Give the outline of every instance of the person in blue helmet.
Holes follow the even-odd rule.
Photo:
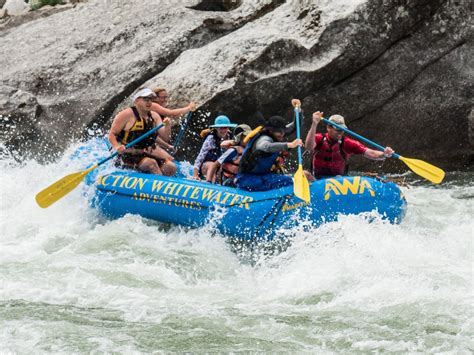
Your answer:
[[[211,166],[223,153],[225,149],[220,146],[221,142],[233,138],[232,134],[229,129],[237,127],[237,124],[231,122],[229,118],[225,115],[221,115],[216,117],[213,125],[209,126],[209,130],[205,130],[204,140],[204,142],[194,164],[193,175],[192,179],[203,179],[207,174],[208,170]]]
[[[289,133],[293,130],[294,122],[286,126],[285,119],[280,116],[272,116],[266,122],[264,128],[250,139],[246,146],[241,158],[239,166],[239,171],[235,180],[237,187],[249,191],[264,191],[294,184],[293,179],[289,176],[273,172],[281,153],[302,145],[302,139],[296,139],[291,142],[283,142],[285,134]]]

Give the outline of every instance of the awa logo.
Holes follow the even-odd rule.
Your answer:
[[[343,179],[342,182],[339,180],[331,178],[327,179],[326,182],[324,196],[324,200],[328,200],[334,195],[362,195],[368,193],[373,197],[375,197],[375,193],[372,187],[367,179],[362,179],[358,176],[354,177],[352,181],[348,179]]]

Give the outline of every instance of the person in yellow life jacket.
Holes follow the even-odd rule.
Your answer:
[[[221,180],[221,183],[226,186],[235,186],[234,179],[238,171],[241,156],[244,150],[245,145],[244,140],[247,135],[252,131],[250,126],[244,124],[240,124],[233,130],[234,138],[233,140],[229,140],[221,142],[221,147],[228,148],[210,167],[207,172],[206,181],[214,184],[216,180]],[[220,179],[217,177],[219,169],[221,167],[221,175]]]
[[[368,148],[360,142],[344,136],[344,132],[329,124],[327,126],[327,134],[316,133],[317,126],[321,120],[323,113],[319,111],[313,113],[311,127],[306,137],[305,145],[305,149],[312,153],[312,169],[311,173],[304,171],[309,181],[313,181],[318,178],[341,175],[347,175],[348,171],[348,162],[351,154],[362,155],[368,159],[377,160],[382,160],[392,155],[394,151],[390,147],[386,147],[384,151],[375,150]],[[332,115],[328,120],[342,127],[347,128],[344,117],[340,115]]]
[[[238,124],[231,123],[229,118],[225,115],[221,115],[216,117],[213,125],[209,126],[210,129],[204,137],[204,142],[196,159],[194,165],[192,179],[198,179],[205,178],[210,167],[224,152],[225,149],[219,145],[224,141],[233,138],[232,134],[229,130],[229,128],[235,128]]]
[[[170,176],[175,174],[176,170],[176,166],[173,162],[174,158],[163,149],[156,144],[156,139],[164,128],[163,126],[156,134],[150,136],[128,149],[125,148],[125,145],[146,133],[161,123],[169,124],[169,119],[162,120],[158,113],[151,111],[152,101],[156,95],[150,88],[142,88],[133,97],[134,105],[119,112],[113,120],[108,136],[109,141],[111,145],[118,153],[116,164],[122,167],[134,169],[159,175],[165,175]]]

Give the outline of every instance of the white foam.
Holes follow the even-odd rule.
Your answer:
[[[363,216],[344,216],[340,220],[309,231],[302,227],[289,232],[295,237],[285,251],[270,256],[263,250],[233,247],[222,237],[212,235],[212,222],[206,228],[194,230],[162,224],[131,215],[113,221],[105,219],[89,208],[78,188],[47,209],[38,208],[34,200],[35,193],[66,174],[85,168],[83,162],[66,157],[46,167],[30,160],[21,165],[7,159],[1,160],[0,245],[1,304],[8,319],[3,321],[0,341],[8,346],[5,351],[22,352],[40,346],[44,349],[71,352],[99,350],[152,351],[142,343],[130,342],[130,333],[137,324],[149,324],[177,339],[175,345],[162,345],[164,349],[180,351],[178,329],[186,329],[190,323],[197,335],[202,334],[199,329],[213,329],[214,333],[241,339],[246,348],[257,350],[250,339],[261,339],[270,350],[293,351],[395,351],[400,352],[467,351],[473,334],[472,311],[472,197],[472,186],[443,185],[438,188],[419,186],[404,190],[409,205],[406,219],[399,225],[391,225],[370,214]],[[110,319],[121,325],[114,334],[106,332]],[[69,333],[77,334],[77,339],[90,339],[75,347]]]

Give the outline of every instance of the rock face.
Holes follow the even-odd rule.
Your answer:
[[[225,113],[237,121],[257,125],[257,111],[265,116],[280,114],[290,118],[290,98],[302,98],[304,111],[303,136],[311,121],[311,113],[318,108],[328,116],[336,112],[344,115],[351,129],[383,145],[390,145],[403,155],[420,158],[447,169],[462,168],[471,162],[473,150],[472,86],[473,80],[471,12],[470,2],[433,0],[351,0],[292,1],[244,0],[161,2],[98,0],[78,4],[72,9],[0,31],[2,74],[0,82],[0,140],[9,149],[20,149],[43,159],[63,150],[73,141],[91,134],[95,127],[109,127],[115,108],[130,104],[130,96],[140,86],[165,86],[173,97],[172,107],[193,100],[212,113],[206,123],[196,118],[187,137],[194,137],[217,113]],[[191,158],[200,142],[195,138],[186,140],[189,147],[195,147],[186,157]],[[366,161],[356,160],[355,164],[362,168]]]
[[[0,7],[4,10],[10,15],[16,16],[27,12],[29,10],[29,6],[22,0],[4,0],[0,1]]]

